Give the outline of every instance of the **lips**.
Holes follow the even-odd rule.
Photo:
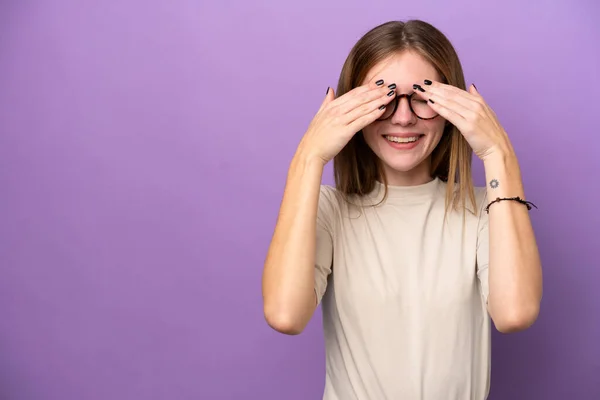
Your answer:
[[[419,132],[409,132],[405,133],[393,133],[383,134],[383,136],[389,136],[403,138],[414,137],[418,136],[422,136],[424,135]]]
[[[383,135],[385,139],[391,142],[398,143],[411,143],[415,142],[423,136],[425,136],[423,134],[415,133],[408,133],[404,134],[395,134]]]
[[[396,150],[407,151],[413,149],[419,145],[420,141],[425,135],[418,133],[404,133],[402,134],[392,134],[382,135],[386,143]]]

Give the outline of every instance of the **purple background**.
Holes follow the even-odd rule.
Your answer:
[[[249,1],[3,1],[0,9],[0,399],[16,400],[319,399],[323,390],[324,366],[320,311],[302,336],[288,337],[269,330],[262,316],[261,287],[262,266],[276,218],[290,157],[329,85],[335,86],[341,65],[353,43],[368,29],[390,19],[424,18],[443,30],[455,44],[464,64],[467,82],[474,82],[495,110],[512,138],[521,162],[528,198],[541,208],[531,212],[543,259],[545,290],[540,319],[529,331],[505,337],[494,332],[492,399],[600,399],[599,193],[600,135],[598,127],[600,51],[597,2],[562,0],[541,6],[519,1],[400,2],[396,1]],[[481,163],[475,162],[476,182],[482,184]],[[323,181],[332,183],[330,167]]]

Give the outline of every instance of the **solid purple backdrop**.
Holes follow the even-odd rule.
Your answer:
[[[474,82],[497,113],[513,141],[521,162],[527,197],[541,209],[531,211],[543,259],[545,290],[540,319],[531,330],[508,337],[494,333],[492,399],[537,399],[552,400],[600,398],[600,332],[598,184],[600,135],[598,127],[600,58],[597,2],[564,0],[541,6],[518,1],[479,2],[305,1],[293,3],[277,1],[9,1],[0,4],[0,398],[14,400],[99,400],[200,399],[301,400],[320,398],[323,389],[324,365],[320,311],[302,336],[287,337],[270,330],[262,318],[261,270],[276,218],[290,157],[329,86],[335,86],[339,69],[352,44],[368,29],[390,19],[423,18],[441,28],[456,45],[469,83]],[[482,184],[481,163],[475,162],[476,183]],[[330,167],[323,181],[332,183]]]

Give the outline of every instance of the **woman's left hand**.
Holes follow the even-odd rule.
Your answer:
[[[466,91],[456,87],[438,82],[425,80],[425,85],[416,84],[413,90],[429,100],[427,104],[441,116],[458,128],[477,156],[484,161],[493,154],[505,154],[513,150],[507,134],[499,122],[497,116],[472,84]]]

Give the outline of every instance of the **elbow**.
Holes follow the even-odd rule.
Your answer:
[[[533,322],[525,320],[509,320],[505,321],[495,321],[495,326],[498,332],[505,334],[510,334],[520,332],[525,330],[529,328],[533,323]]]
[[[280,333],[288,335],[298,335],[302,333],[306,325],[299,317],[294,315],[294,313],[284,310],[276,310],[265,307],[264,312],[264,316],[267,323],[271,328]]]
[[[493,318],[494,324],[499,333],[508,334],[520,332],[526,330],[532,326],[538,318],[539,312],[539,305],[533,305],[526,307],[515,307]]]

